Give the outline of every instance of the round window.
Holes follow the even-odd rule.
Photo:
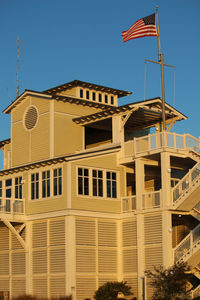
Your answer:
[[[26,112],[25,114],[24,121],[25,128],[28,130],[30,130],[34,128],[37,122],[38,118],[38,113],[36,107],[32,106],[30,106]]]

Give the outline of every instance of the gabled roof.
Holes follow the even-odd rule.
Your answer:
[[[159,96],[158,98],[149,99],[144,101],[141,101],[125,105],[117,107],[112,107],[100,112],[80,117],[72,119],[77,124],[83,125],[96,128],[105,126],[105,130],[108,125],[105,121],[115,115],[122,115],[131,114],[128,121],[129,127],[133,128],[144,127],[150,127],[154,124],[162,121],[162,101]],[[187,119],[187,117],[171,106],[165,102],[165,108],[166,120],[176,118],[176,120],[180,120]]]
[[[131,92],[126,91],[112,88],[96,84],[85,82],[79,80],[75,80],[70,82],[69,82],[52,88],[44,91],[45,94],[54,94],[70,89],[74,87],[81,87],[91,89],[98,91],[110,93],[117,95],[119,96],[117,97],[123,97],[132,94]]]

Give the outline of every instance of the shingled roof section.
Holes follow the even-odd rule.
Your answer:
[[[74,87],[81,87],[91,89],[98,91],[110,93],[117,95],[118,95],[119,99],[121,97],[127,96],[133,94],[130,92],[126,91],[112,88],[96,84],[85,82],[77,80],[75,80],[70,82],[51,88],[47,90],[43,91],[43,93],[52,94],[53,94],[64,91],[65,90],[70,89]]]

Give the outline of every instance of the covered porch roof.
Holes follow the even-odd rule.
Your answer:
[[[155,98],[144,101],[141,101],[125,105],[118,107],[110,107],[109,109],[96,113],[85,116],[74,118],[73,121],[77,124],[93,128],[107,130],[111,130],[112,126],[112,116],[122,116],[124,125],[125,125],[127,130],[133,131],[138,130],[144,128],[149,128],[161,122],[162,122],[162,102],[160,98]],[[187,117],[171,106],[165,102],[165,107],[166,123],[169,124],[173,122],[182,120],[187,119]]]

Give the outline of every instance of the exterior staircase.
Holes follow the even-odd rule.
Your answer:
[[[195,275],[200,281],[200,224],[192,230],[174,249],[174,263],[185,262],[189,264],[192,270],[193,275]],[[191,291],[191,299],[196,298],[194,297],[200,296],[200,283],[195,289]]]
[[[199,202],[200,186],[200,162],[197,162],[192,169],[190,169],[188,173],[178,182],[172,190],[173,208],[185,211],[189,211],[193,209]]]

